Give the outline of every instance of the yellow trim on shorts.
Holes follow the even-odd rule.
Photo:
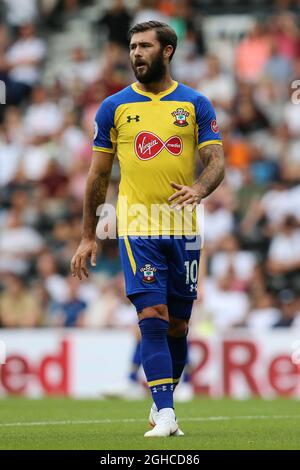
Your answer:
[[[130,263],[132,270],[134,274],[135,276],[136,274],[136,264],[132,251],[128,238],[128,236],[124,236],[124,241],[126,249]]]

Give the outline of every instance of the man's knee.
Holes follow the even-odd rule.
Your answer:
[[[167,321],[169,321],[169,316],[168,312],[167,305],[161,304],[142,309],[142,311],[138,313],[139,321],[140,321],[147,318],[158,318]]]
[[[168,335],[174,337],[182,337],[187,335],[188,329],[188,324],[189,324],[188,320],[180,319],[170,316],[169,325]]]

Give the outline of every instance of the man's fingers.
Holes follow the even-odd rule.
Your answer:
[[[79,255],[75,254],[72,260],[72,273],[73,277],[78,277],[78,271]]]
[[[187,201],[183,204],[183,208],[186,208],[189,212],[193,212],[193,210],[197,207],[197,203],[194,202],[194,200],[189,200],[191,201]]]
[[[178,184],[174,182],[171,182],[170,184],[173,188],[178,189],[179,189],[179,190],[183,188],[183,185]]]
[[[182,206],[183,206],[184,210],[186,208],[189,212],[193,212],[197,207],[197,206],[199,203],[198,198],[196,201],[195,197],[192,198],[184,202]]]
[[[77,277],[80,280],[82,280],[82,274],[86,277],[88,277],[88,271],[86,267],[86,255],[82,255],[78,254],[73,257],[71,264],[71,268],[73,277]]]
[[[92,266],[96,266],[97,254],[97,250],[95,249],[93,249],[91,256],[91,264]]]
[[[87,256],[88,258],[88,253],[84,254],[82,254],[80,258],[80,267],[79,267],[81,278],[80,276],[80,281],[82,278],[82,272],[86,278],[87,276],[88,278],[89,274],[86,266]]]
[[[82,269],[81,270],[85,277],[87,278],[89,277],[89,273],[86,267],[84,266],[80,268]]]
[[[199,202],[198,198],[194,195],[191,196],[191,194],[186,194],[186,195],[182,197],[176,202],[169,207],[172,209],[181,210],[187,207],[190,212],[192,212],[196,207]]]
[[[77,277],[80,281],[81,279],[89,277],[89,270],[87,266],[87,262],[89,257],[92,266],[96,266],[97,246],[96,242],[91,241],[91,242],[83,240],[80,244],[76,252],[71,261],[71,270],[73,277]]]
[[[75,257],[76,259],[75,255],[74,255],[71,261],[71,272],[74,277],[75,274]]]
[[[184,194],[185,194],[185,190],[184,189],[180,189],[182,190],[177,191],[172,195],[168,198],[169,203],[170,202],[175,199]]]
[[[73,257],[71,261],[71,271],[73,276],[75,276],[77,271],[78,259],[78,254],[76,253]]]
[[[176,208],[174,207],[179,206],[184,202],[190,199],[191,199],[191,198],[190,194],[185,194],[187,195],[183,195],[180,199],[170,206],[171,209]]]
[[[194,200],[190,198],[191,199],[186,200],[182,205],[183,208],[189,206],[194,203]]]
[[[77,255],[76,257],[75,266],[75,276],[80,280],[82,279],[81,274],[81,255]]]
[[[198,203],[198,199],[194,196],[190,197],[183,203],[183,205],[184,207],[188,205],[191,205],[192,204],[196,206]]]

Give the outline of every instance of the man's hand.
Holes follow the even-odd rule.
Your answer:
[[[209,144],[199,150],[199,155],[203,165],[203,170],[199,178],[192,186],[192,187],[180,185],[176,183],[172,182],[171,185],[177,191],[167,200],[170,202],[177,200],[171,205],[171,209],[175,208],[180,210],[186,206],[192,211],[196,208],[197,204],[200,204],[201,200],[213,192],[219,185],[224,178],[225,168],[224,154],[223,153],[222,145],[216,144]]]
[[[172,187],[177,190],[173,195],[168,198],[169,203],[176,200],[170,207],[172,209],[176,208],[176,210],[180,210],[188,205],[190,210],[192,212],[201,201],[201,197],[196,190],[192,187],[181,185],[174,182],[170,182]]]
[[[97,248],[97,243],[95,239],[82,239],[78,248],[75,254],[72,259],[71,264],[71,268],[72,276],[76,277],[80,280],[89,276],[88,270],[86,264],[88,257],[90,257],[92,266],[96,266]]]

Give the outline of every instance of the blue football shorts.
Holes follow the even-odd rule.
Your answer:
[[[200,236],[189,237],[185,236],[180,237],[172,236],[168,238],[161,236],[154,238],[143,236],[126,236],[119,238],[119,249],[125,277],[126,294],[139,312],[144,308],[160,304],[168,305],[169,314],[175,317],[186,319],[190,318],[193,302],[197,297],[197,287],[200,252]]]

